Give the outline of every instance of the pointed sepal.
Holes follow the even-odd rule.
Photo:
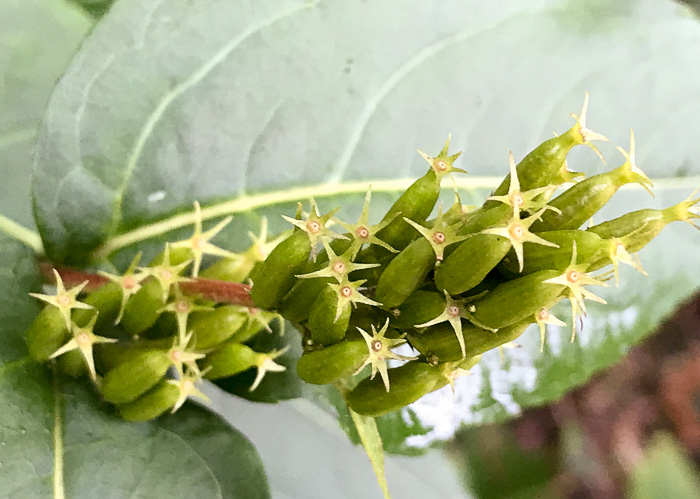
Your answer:
[[[56,269],[52,269],[56,280],[56,295],[50,295],[35,293],[29,293],[29,295],[58,308],[65,321],[67,329],[71,330],[71,309],[92,309],[95,307],[79,301],[77,297],[83,290],[88,283],[88,280],[70,289],[66,289],[60,275]]]
[[[190,238],[172,243],[172,248],[186,248],[191,251],[193,264],[192,273],[192,277],[197,278],[199,272],[203,256],[204,254],[230,258],[236,258],[236,254],[213,245],[210,241],[230,223],[233,217],[230,216],[221,221],[212,228],[206,231],[202,231],[202,216],[199,201],[193,202],[195,219],[194,233]]]
[[[394,339],[385,337],[389,324],[389,319],[387,318],[386,322],[378,332],[373,324],[371,326],[372,335],[362,329],[357,327],[364,339],[368,349],[368,356],[365,361],[355,373],[356,375],[363,370],[367,365],[371,365],[371,372],[370,379],[373,379],[379,371],[387,392],[391,391],[386,360],[389,359],[408,361],[417,359],[417,357],[412,357],[400,355],[393,352],[390,350],[406,343],[405,334],[398,338]]]
[[[451,133],[447,139],[441,151],[437,156],[433,157],[420,150],[416,150],[429,164],[432,170],[435,172],[438,182],[447,174],[456,172],[467,173],[465,170],[453,166],[453,164],[457,158],[462,154],[459,152],[450,156],[448,153],[449,146],[451,139]]]

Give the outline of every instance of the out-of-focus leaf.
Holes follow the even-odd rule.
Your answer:
[[[646,450],[646,454],[633,471],[628,488],[628,498],[633,499],[658,499],[670,497],[677,498],[694,498],[700,496],[700,479],[697,468],[678,443],[670,435],[660,434],[655,436]]]
[[[78,45],[92,25],[92,21],[73,6],[61,0],[47,2],[42,0],[1,0],[0,5],[0,88],[0,173],[2,177],[0,184],[0,212],[25,225],[34,225],[31,215],[30,186],[34,146],[39,125],[54,85],[67,66]]]

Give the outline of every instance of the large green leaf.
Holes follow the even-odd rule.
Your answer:
[[[173,497],[264,498],[269,496],[266,477],[256,450],[247,439],[217,416],[202,408],[186,406],[183,411],[152,423],[129,424],[114,415],[85,383],[57,378],[46,367],[30,359],[24,346],[23,334],[40,308],[27,293],[38,290],[39,278],[35,257],[25,246],[0,236],[0,398],[4,402],[0,415],[0,441],[2,445],[2,462],[0,468],[0,490],[9,497],[69,497],[74,498],[111,497]]]
[[[73,6],[62,0],[48,2],[41,0],[0,0],[0,75],[0,170],[3,180],[0,184],[0,212],[26,225],[33,225],[30,208],[30,187],[33,147],[41,120],[52,89],[76,50],[78,45],[91,26],[91,21]]]
[[[638,164],[655,180],[657,197],[653,202],[641,190],[623,190],[597,220],[642,207],[660,207],[683,200],[700,180],[698,107],[700,26],[679,4],[657,0],[588,3],[586,10],[571,1],[511,2],[342,2],[266,1],[253,3],[184,0],[166,3],[120,0],[90,36],[53,95],[39,140],[34,189],[35,213],[50,257],[79,264],[131,245],[154,253],[167,231],[193,219],[182,215],[196,198],[206,204],[205,217],[238,213],[223,239],[230,248],[243,247],[245,230],[257,229],[259,215],[270,215],[273,228],[282,228],[279,213],[293,214],[295,202],[314,194],[325,209],[342,204],[341,216],[355,217],[367,183],[374,183],[373,216],[378,217],[404,182],[395,179],[420,175],[425,168],[414,147],[436,152],[451,131],[455,149],[464,149],[460,162],[471,174],[458,180],[466,201],[478,202],[506,171],[507,150],[512,149],[518,158],[550,135],[570,127],[569,112],[578,111],[585,89],[592,93],[589,126],[613,139],[603,151],[614,165],[623,160],[612,146],[628,144],[629,127],[636,128]],[[622,288],[606,290],[609,307],[590,307],[591,320],[573,345],[567,343],[568,331],[551,332],[545,352],[540,355],[536,331],[526,332],[521,349],[508,351],[503,366],[497,353],[487,355],[471,377],[459,380],[456,404],[445,390],[412,408],[433,431],[428,437],[412,439],[415,444],[449,436],[457,424],[492,420],[518,413],[521,407],[549,401],[617,360],[697,287],[700,275],[697,234],[686,227],[671,227],[641,254],[651,278],[624,272]],[[592,174],[604,169],[590,150],[573,152],[569,166]]]

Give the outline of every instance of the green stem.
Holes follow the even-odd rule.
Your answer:
[[[43,255],[44,252],[42,242],[39,234],[0,214],[0,232],[4,232],[11,237],[25,244],[33,249],[37,255]]]
[[[57,373],[54,368],[53,377],[54,383],[54,429],[53,433],[54,443],[54,458],[53,481],[54,499],[65,499],[64,473],[63,466],[63,441],[62,412],[63,408],[62,399]]]

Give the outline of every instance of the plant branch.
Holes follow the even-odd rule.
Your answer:
[[[198,278],[190,281],[180,283],[180,290],[187,295],[199,296],[204,299],[218,302],[251,307],[255,306],[250,296],[250,286],[245,284],[228,282],[202,278]],[[66,286],[75,286],[87,281],[86,291],[93,291],[110,282],[106,277],[65,267],[57,267],[56,269],[64,282]],[[54,284],[55,280],[51,264],[47,262],[41,262],[40,266],[43,277],[46,282]]]
[[[43,255],[43,246],[39,234],[0,214],[0,231],[21,242],[32,248],[38,255]]]

